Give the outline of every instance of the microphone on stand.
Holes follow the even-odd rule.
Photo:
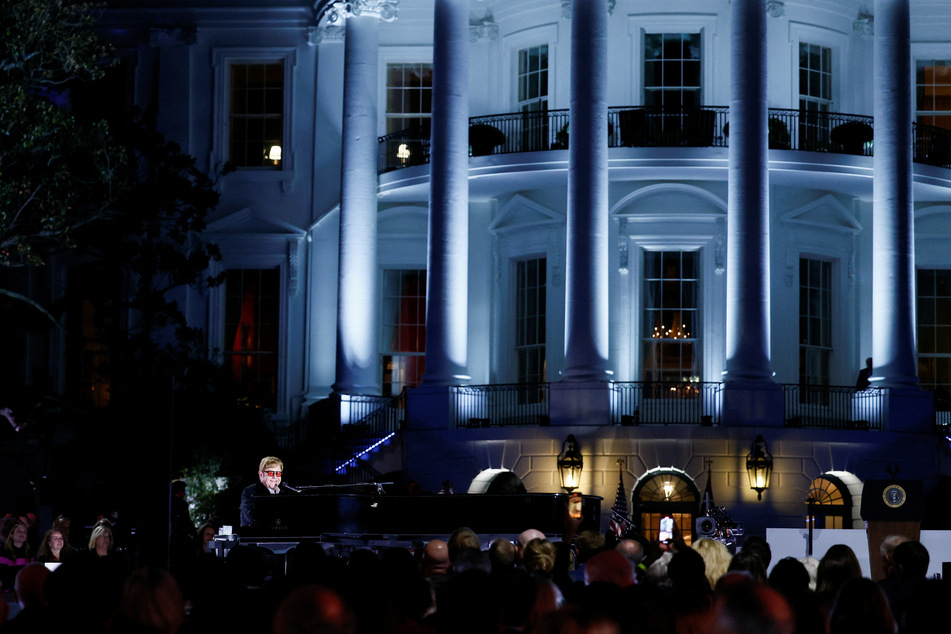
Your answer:
[[[291,492],[296,493],[300,493],[300,490],[288,484],[282,482],[281,486]]]

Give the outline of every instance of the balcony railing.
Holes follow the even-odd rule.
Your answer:
[[[835,429],[882,430],[885,392],[882,388],[869,388],[858,392],[854,387],[813,385],[807,386],[785,384],[784,389],[784,422],[786,427],[806,427]]]
[[[658,424],[665,425],[699,425],[706,426],[719,425],[719,414],[721,407],[722,383],[688,382],[615,382],[611,384],[612,398],[612,424],[625,426],[632,425]]]
[[[401,430],[405,419],[406,395],[405,389],[395,397],[383,397],[379,396],[338,394],[341,431],[353,435],[360,435],[377,436],[396,432]]]
[[[608,108],[608,147],[727,147],[729,143],[729,107],[707,106],[691,109],[675,110],[642,106]],[[770,148],[871,156],[873,151],[873,117],[859,115],[772,108],[768,111],[768,143]],[[469,138],[471,156],[568,149],[571,137],[568,109],[470,117]],[[418,127],[393,133],[379,138],[378,170],[382,172],[428,163],[430,159],[430,141],[428,133]],[[951,130],[914,123],[914,162],[951,168]]]
[[[475,427],[548,425],[549,420],[549,383],[519,384],[457,386],[450,389],[450,409],[452,413],[454,426],[458,428]]]

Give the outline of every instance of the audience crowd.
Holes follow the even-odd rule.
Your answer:
[[[60,517],[38,538],[35,516],[3,517],[0,559],[0,634],[63,632],[82,634],[183,634],[215,632],[274,634],[860,634],[930,634],[947,630],[943,616],[951,602],[947,581],[926,578],[930,555],[919,542],[896,536],[885,540],[880,551],[887,577],[873,582],[848,545],[833,545],[820,559],[788,557],[774,563],[767,541],[750,535],[734,553],[719,541],[703,538],[692,542],[652,543],[632,533],[621,538],[589,529],[551,539],[537,530],[527,529],[514,540],[500,537],[487,542],[464,526],[443,538],[406,547],[344,548],[303,540],[281,556],[261,547],[237,543],[222,558],[209,546],[215,528],[204,524],[193,538],[193,554],[177,557],[171,569],[132,566],[128,553],[117,547],[112,522],[102,518],[75,545],[70,542],[69,518]]]

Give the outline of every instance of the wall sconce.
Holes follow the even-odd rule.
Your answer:
[[[576,439],[573,435],[569,434],[563,445],[561,453],[557,457],[557,464],[560,475],[562,486],[569,494],[579,487],[581,474],[583,469],[583,458],[578,448]]]
[[[768,451],[766,442],[761,435],[757,435],[752,445],[751,450],[746,459],[746,467],[749,478],[750,488],[758,492],[758,500],[762,500],[762,492],[770,487],[770,479],[773,466],[773,460],[771,455]]]
[[[671,481],[668,480],[664,482],[663,487],[664,497],[666,501],[669,501],[674,492],[674,487]]]

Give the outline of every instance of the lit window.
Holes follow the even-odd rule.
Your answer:
[[[640,518],[640,532],[647,539],[653,542],[659,538],[660,520],[664,517],[671,517],[674,521],[674,539],[683,539],[688,546],[692,543],[694,517],[699,508],[699,493],[695,484],[684,477],[681,472],[668,470],[654,473],[636,485],[632,495],[633,516]]]
[[[428,138],[429,134],[432,108],[432,92],[433,78],[432,63],[392,63],[387,65],[386,78],[386,134],[407,130],[414,130],[418,134]]]
[[[830,133],[828,114],[831,110],[832,98],[832,53],[830,48],[801,42],[799,48],[799,86],[800,132],[802,149],[820,149],[828,146]]]
[[[281,165],[282,147],[284,143],[284,63],[233,63],[230,67],[230,91],[229,142],[230,162],[237,167],[268,167],[275,168]]]
[[[225,336],[225,357],[234,378],[243,388],[251,404],[276,410],[278,363],[279,306],[279,269],[234,269],[227,271],[226,281]]]
[[[700,362],[699,251],[646,251],[644,255],[643,328],[642,337],[644,380],[652,382],[700,381]]]
[[[644,35],[644,106],[660,108],[669,112],[680,112],[700,107],[701,75],[701,33],[650,33]]]
[[[801,258],[799,276],[799,373],[801,386],[830,385],[830,361],[832,350],[832,262]]]
[[[396,396],[406,387],[415,387],[420,383],[425,367],[426,270],[387,270],[383,272],[382,335],[382,396]]]
[[[939,400],[938,408],[944,411],[951,409],[951,270],[919,269],[917,273],[917,312],[918,372],[920,385],[924,389],[934,391]]]
[[[546,257],[516,262],[516,306],[515,327],[516,331],[515,344],[517,359],[517,383],[538,384],[545,382],[546,357]],[[537,403],[541,396],[541,391],[537,394],[527,393],[521,396]]]
[[[814,528],[823,529],[838,529],[845,528],[846,518],[851,518],[851,501],[843,495],[843,491],[848,492],[847,487],[837,478],[829,474],[825,474],[812,481],[807,499],[814,502],[813,510],[815,517],[815,523]]]
[[[916,92],[917,122],[923,124],[951,130],[951,60],[918,60],[916,64]]]

